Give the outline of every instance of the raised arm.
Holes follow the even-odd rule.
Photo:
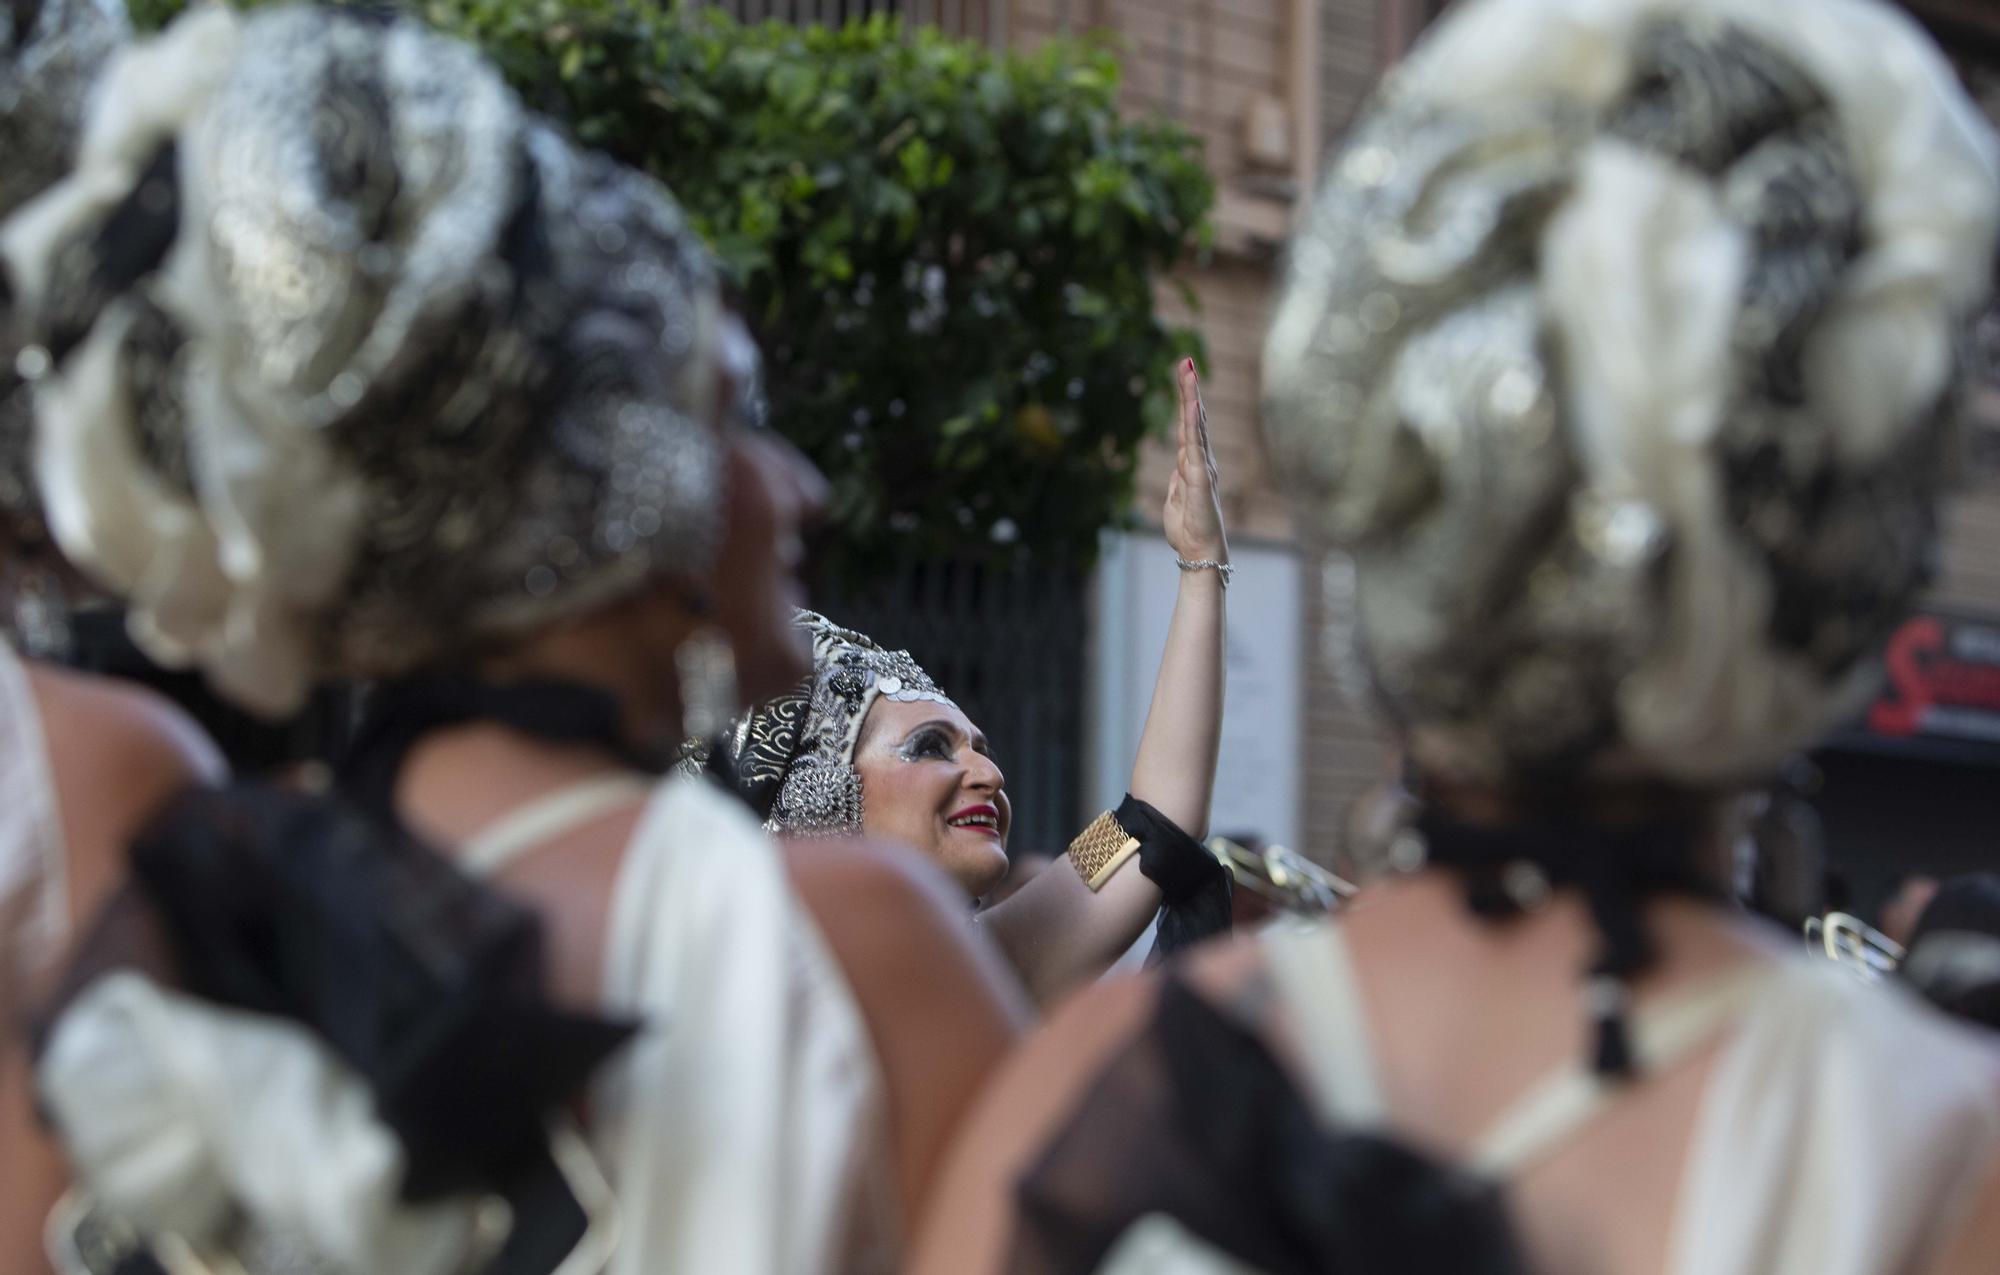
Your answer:
[[[1179,589],[1154,690],[1129,784],[1131,794],[1150,804],[1197,840],[1206,836],[1221,731],[1225,676],[1225,578],[1219,567],[1180,571]],[[1217,470],[1192,359],[1179,365],[1181,402],[1177,464],[1170,480],[1163,518],[1165,537],[1182,562],[1228,564],[1229,552],[1219,503]]]
[[[1212,567],[1181,571],[1177,598],[1151,704],[1131,775],[1130,791],[1198,840],[1206,835],[1220,737],[1224,688],[1225,584],[1222,571]],[[1102,972],[1139,937],[1161,905],[1161,892],[1131,860],[1094,893],[1067,859],[1052,865],[1005,902],[979,915],[1038,1001],[1045,1003]],[[1228,563],[1228,548],[1218,496],[1217,471],[1192,359],[1177,368],[1180,399],[1176,462],[1163,512],[1165,538],[1183,562]]]

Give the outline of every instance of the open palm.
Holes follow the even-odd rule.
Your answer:
[[[1180,402],[1176,463],[1170,479],[1162,518],[1166,540],[1182,559],[1228,562],[1227,541],[1220,504],[1218,472],[1193,360],[1184,358],[1176,369]]]

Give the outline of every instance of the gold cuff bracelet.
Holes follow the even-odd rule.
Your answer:
[[[1073,840],[1068,849],[1068,855],[1077,872],[1093,892],[1098,891],[1140,848],[1140,842],[1128,834],[1111,811],[1105,811]]]

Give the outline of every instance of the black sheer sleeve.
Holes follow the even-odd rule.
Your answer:
[[[1139,870],[1161,890],[1163,902],[1156,932],[1155,959],[1173,955],[1201,941],[1226,933],[1231,929],[1233,877],[1213,853],[1153,806],[1128,794],[1113,816],[1121,827],[1140,843]]]
[[[1101,1073],[1074,1114],[1017,1184],[1017,1223],[1005,1269],[1017,1275],[1080,1275],[1097,1270],[1127,1231],[1147,1216],[1164,1214],[1194,1238],[1269,1275],[1379,1275],[1448,1272],[1458,1275],[1519,1275],[1524,1270],[1498,1190],[1382,1137],[1326,1130],[1262,1042],[1177,980],[1169,979],[1150,1023]]]

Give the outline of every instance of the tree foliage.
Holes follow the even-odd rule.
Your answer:
[[[1156,319],[1153,295],[1174,263],[1205,246],[1213,190],[1194,137],[1169,123],[1127,119],[1117,111],[1118,60],[1102,42],[1059,42],[1022,57],[878,17],[838,28],[742,25],[717,9],[655,6],[612,0],[428,0],[416,7],[433,25],[481,45],[531,105],[564,120],[579,139],[654,173],[672,189],[715,248],[765,349],[773,421],[830,476],[836,569],[853,580],[872,564],[943,555],[979,558],[1016,553],[1074,560],[1089,558],[1098,532],[1129,506],[1139,440],[1171,416],[1172,365],[1197,339]],[[156,22],[176,0],[144,0]]]

